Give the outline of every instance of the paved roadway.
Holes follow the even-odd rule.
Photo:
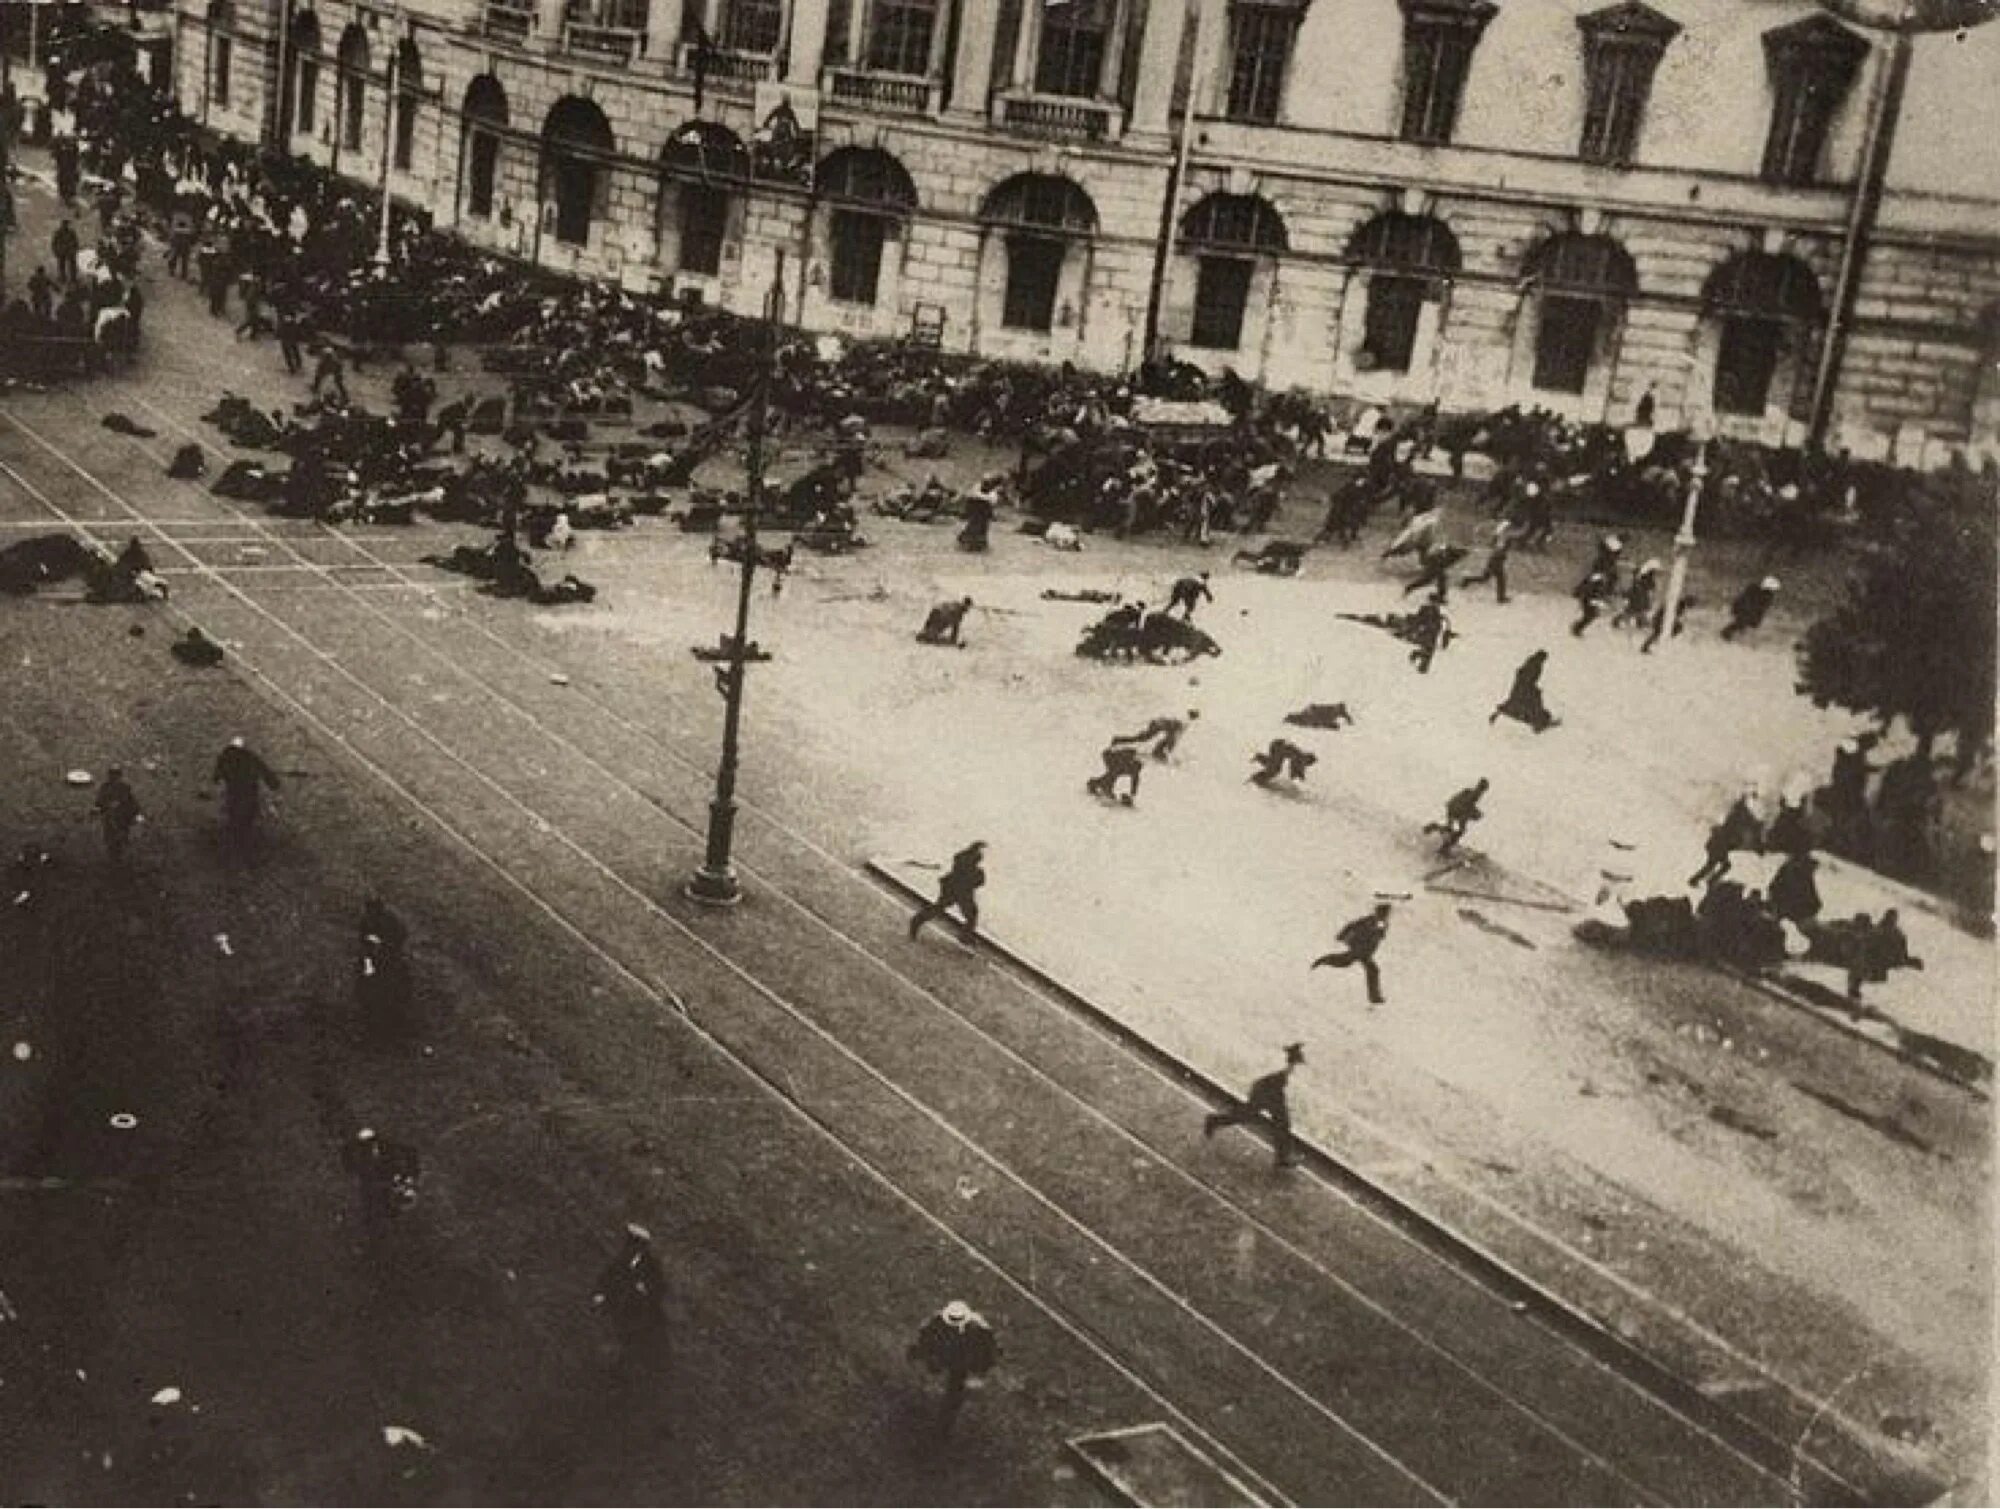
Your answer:
[[[1295,1501],[1732,1502],[1845,1498],[1880,1486],[1845,1480],[1807,1454],[1782,1467],[1655,1395],[1329,1184],[1308,1176],[1279,1185],[1193,1158],[1188,1130],[1206,1105],[1006,975],[949,950],[909,946],[845,864],[753,814],[743,829],[750,902],[729,916],[689,908],[676,891],[697,856],[702,775],[640,718],[548,681],[549,669],[478,617],[437,612],[437,588],[405,571],[406,541],[272,523],[159,476],[198,395],[181,391],[161,405],[128,387],[115,400],[164,433],[151,445],[87,436],[110,391],[10,406],[0,421],[0,491],[8,520],[47,518],[112,541],[137,532],[174,579],[174,607],[235,647],[236,666],[313,739],[332,747],[569,934],[573,944],[685,1019],[759,1091],[786,1100],[858,1166],[978,1255],[1007,1304],[1041,1311],[1133,1380],[1158,1409]]]
[[[212,440],[194,417],[213,398],[205,329],[158,299],[144,380],[11,403],[0,411],[0,521],[63,522],[113,542],[138,532],[174,581],[174,609],[233,645],[238,670],[307,737],[333,749],[591,961],[649,999],[878,1188],[933,1226],[989,1275],[989,1310],[1028,1313],[1082,1347],[1144,1403],[1295,1501],[1746,1502],[1904,1495],[1916,1490],[1814,1435],[1809,1421],[1834,1402],[1795,1398],[1778,1418],[1806,1423],[1796,1449],[1694,1402],[1651,1393],[1598,1348],[1495,1289],[1334,1182],[1260,1178],[1255,1148],[1218,1162],[1189,1134],[1208,1102],[1076,1018],[1018,975],[932,943],[905,945],[895,909],[844,860],[764,812],[746,811],[741,836],[751,903],[734,915],[699,912],[677,896],[699,848],[712,704],[632,707],[548,678],[559,667],[500,613],[462,611],[463,587],[409,566],[436,533],[337,532],[271,520],[162,477],[164,458],[185,439]],[[161,431],[154,441],[130,442],[95,427],[114,406]]]

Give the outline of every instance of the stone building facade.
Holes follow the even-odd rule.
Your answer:
[[[1787,443],[1802,434],[1843,275],[1864,145],[1884,91],[1888,44],[1800,0],[1029,0],[181,0],[176,78],[182,105],[220,132],[277,142],[422,205],[466,238],[551,265],[754,313],[779,277],[787,318],[813,329],[933,341],[945,349],[1117,370],[1141,360],[1150,330],[1179,358],[1281,386],[1453,409],[1516,401],[1622,422],[1649,392],[1659,417]],[[1833,394],[1834,444],[1916,460],[1951,446],[1991,450],[2000,416],[2000,89],[2000,25],[1918,39]]]

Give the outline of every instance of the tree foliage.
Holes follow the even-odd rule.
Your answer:
[[[1909,490],[1884,516],[1856,564],[1845,601],[1810,628],[1799,648],[1799,689],[1819,706],[1836,705],[1877,717],[1886,726],[1902,718],[1926,751],[1938,736],[1949,733],[1984,742],[1993,732],[1996,685],[1996,494],[1992,479],[1961,472],[1931,479]]]

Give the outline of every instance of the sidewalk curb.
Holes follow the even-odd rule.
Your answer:
[[[1728,963],[1713,960],[1713,966],[1766,997],[1813,1016],[1825,1024],[1898,1060],[1907,1066],[1927,1074],[1987,1102],[1991,1102],[1991,1062],[1985,1080],[1956,1073],[1948,1064],[1912,1051],[1897,1042],[1890,1042],[1863,1029],[1860,1020],[1841,1010],[1822,1005],[1794,986],[1782,972],[1774,976],[1749,971]],[[1907,1030],[1886,1016],[1875,1016],[1901,1037]],[[1974,1050],[1960,1049],[1970,1056],[1986,1061]]]
[[[1983,943],[1989,942],[1967,928],[1963,920],[1967,909],[1946,899],[1823,848],[1815,852],[1815,857],[1824,868],[1858,885],[1877,887],[1895,898],[1900,904],[1922,912]]]
[[[1295,1133],[1305,1166],[1417,1242],[1491,1286],[1520,1311],[1529,1312],[1572,1343],[1717,1434],[1782,1479],[1794,1479],[1802,1456],[1842,1487],[1870,1493],[1890,1484],[1907,1493],[1908,1468],[1884,1460],[1879,1450],[1838,1423],[1817,1415],[1812,1420],[1782,1422],[1792,1438],[1719,1402],[1673,1368],[1496,1253],[1459,1232],[1440,1217],[1378,1183],[1314,1141]],[[1169,1073],[1219,1106],[1235,1105],[1240,1097],[1201,1070],[1143,1035],[1013,946],[981,928],[974,948],[996,959],[1127,1050]],[[868,857],[862,871],[898,895],[919,904],[929,899],[891,861]],[[1815,1429],[1839,1443],[1834,1462],[1825,1453],[1805,1458],[1798,1447]],[[1946,1484],[1927,1462],[1921,1470],[1935,1496]]]

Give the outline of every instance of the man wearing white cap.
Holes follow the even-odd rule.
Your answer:
[[[968,1381],[989,1371],[998,1361],[998,1342],[989,1324],[966,1302],[954,1299],[923,1323],[910,1349],[910,1357],[943,1377],[944,1387],[937,1427],[940,1437],[948,1437],[965,1397]]]
[[[1722,631],[1721,637],[1725,640],[1732,640],[1741,634],[1760,627],[1780,589],[1780,580],[1774,576],[1767,576],[1743,589],[1731,603],[1729,622]]]

